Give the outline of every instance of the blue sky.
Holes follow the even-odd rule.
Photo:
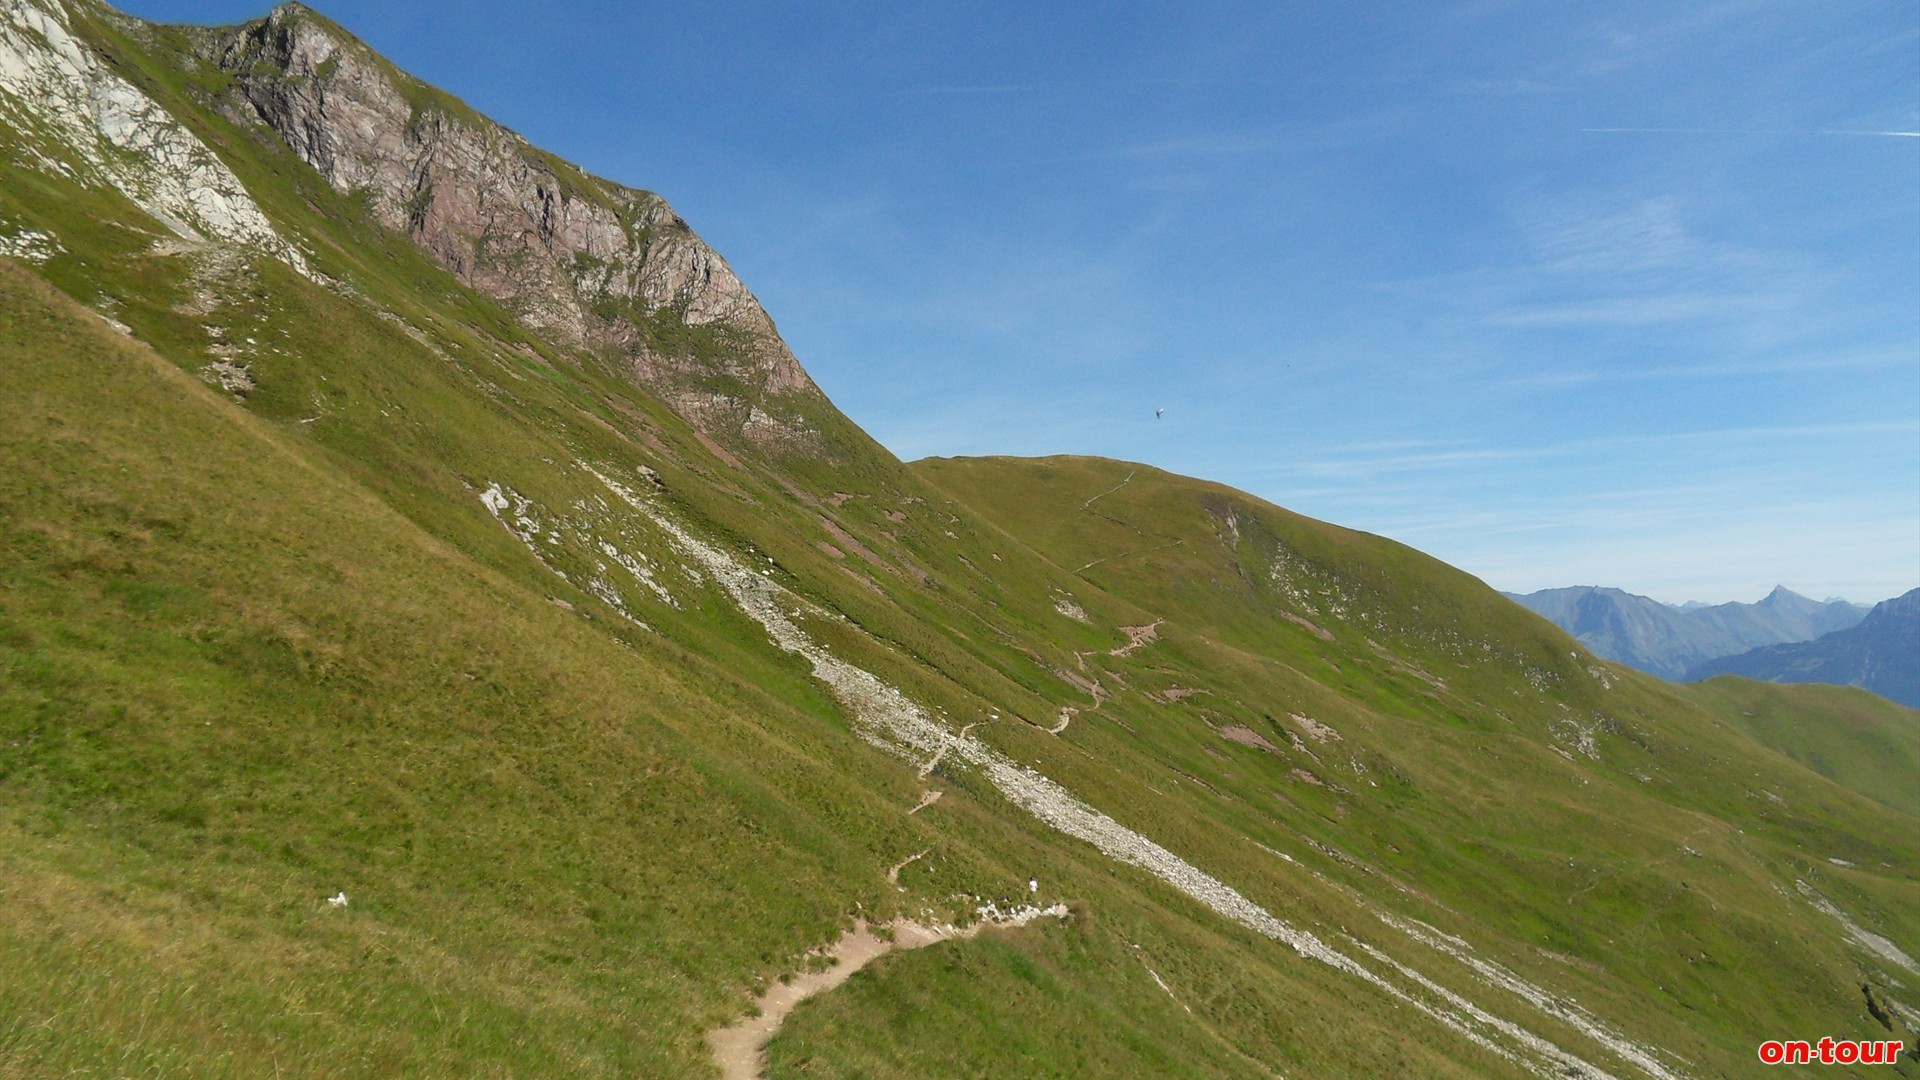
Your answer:
[[[1402,539],[1508,590],[1605,583],[1671,601],[1756,599],[1774,585],[1871,602],[1920,585],[1920,136],[1920,10],[1907,0],[1528,3],[691,4],[321,1],[315,5],[407,68],[595,173],[662,193],[736,266],[823,389],[897,455],[1091,452],[1228,482],[1303,513]],[[232,21],[261,13],[256,3],[127,0],[132,13],[174,21]]]

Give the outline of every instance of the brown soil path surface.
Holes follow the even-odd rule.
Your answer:
[[[1156,618],[1151,624],[1140,626],[1124,626],[1119,628],[1128,636],[1129,644],[1108,651],[1110,655],[1116,657],[1126,657],[1144,646],[1152,643],[1157,639],[1159,626],[1166,621],[1162,618]]]
[[[775,982],[757,1000],[758,1014],[746,1016],[730,1026],[709,1032],[707,1040],[724,1080],[760,1080],[766,1069],[765,1046],[788,1016],[804,999],[841,985],[858,970],[894,949],[917,949],[946,940],[970,938],[987,929],[1022,925],[1036,917],[1066,918],[1067,910],[1062,905],[1044,909],[1028,908],[998,920],[986,919],[963,928],[944,926],[932,927],[900,919],[884,925],[892,936],[884,938],[862,919],[831,948],[832,964],[824,970],[796,975],[788,982]]]

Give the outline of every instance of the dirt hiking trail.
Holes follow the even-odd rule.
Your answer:
[[[790,981],[773,983],[755,1002],[759,1014],[744,1016],[734,1024],[709,1032],[707,1040],[724,1080],[761,1080],[766,1068],[765,1046],[793,1010],[808,997],[836,988],[863,967],[891,951],[917,949],[944,941],[969,939],[986,930],[1018,927],[1040,917],[1066,918],[1069,912],[1063,904],[1045,908],[1023,908],[999,918],[989,917],[965,927],[929,926],[905,920],[893,920],[882,928],[891,934],[885,937],[862,919],[831,948],[832,965],[821,971],[796,974]]]

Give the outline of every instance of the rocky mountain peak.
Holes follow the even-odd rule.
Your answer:
[[[211,36],[203,57],[234,77],[237,91],[230,110],[266,126],[338,191],[363,193],[375,221],[407,235],[470,287],[507,305],[524,324],[564,342],[618,358],[697,426],[714,434],[742,435],[759,444],[805,444],[811,433],[787,399],[820,396],[757,300],[722,259],[660,196],[593,177],[534,148],[522,137],[402,72],[305,5],[286,2],[264,18]]]
[[[1867,618],[1879,621],[1897,617],[1911,619],[1920,615],[1920,587],[1879,603],[1869,613]]]

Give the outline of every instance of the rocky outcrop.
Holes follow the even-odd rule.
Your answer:
[[[74,31],[71,12],[58,0],[0,0],[0,122],[18,134],[25,156],[39,169],[80,183],[111,187],[183,239],[265,251],[306,274],[305,256],[279,234],[232,171],[202,141],[153,100],[103,62]],[[21,249],[29,257],[58,245],[50,239]]]
[[[613,352],[629,361],[635,374],[699,427],[763,444],[805,440],[810,433],[780,399],[819,393],[780,338],[770,318],[723,260],[659,196],[597,179],[536,150],[526,140],[400,72],[346,33],[299,4],[286,4],[264,19],[208,36],[204,58],[235,76],[235,110],[271,127],[291,150],[341,192],[363,193],[376,221],[411,238],[472,288],[506,304],[524,324],[565,343]]]

